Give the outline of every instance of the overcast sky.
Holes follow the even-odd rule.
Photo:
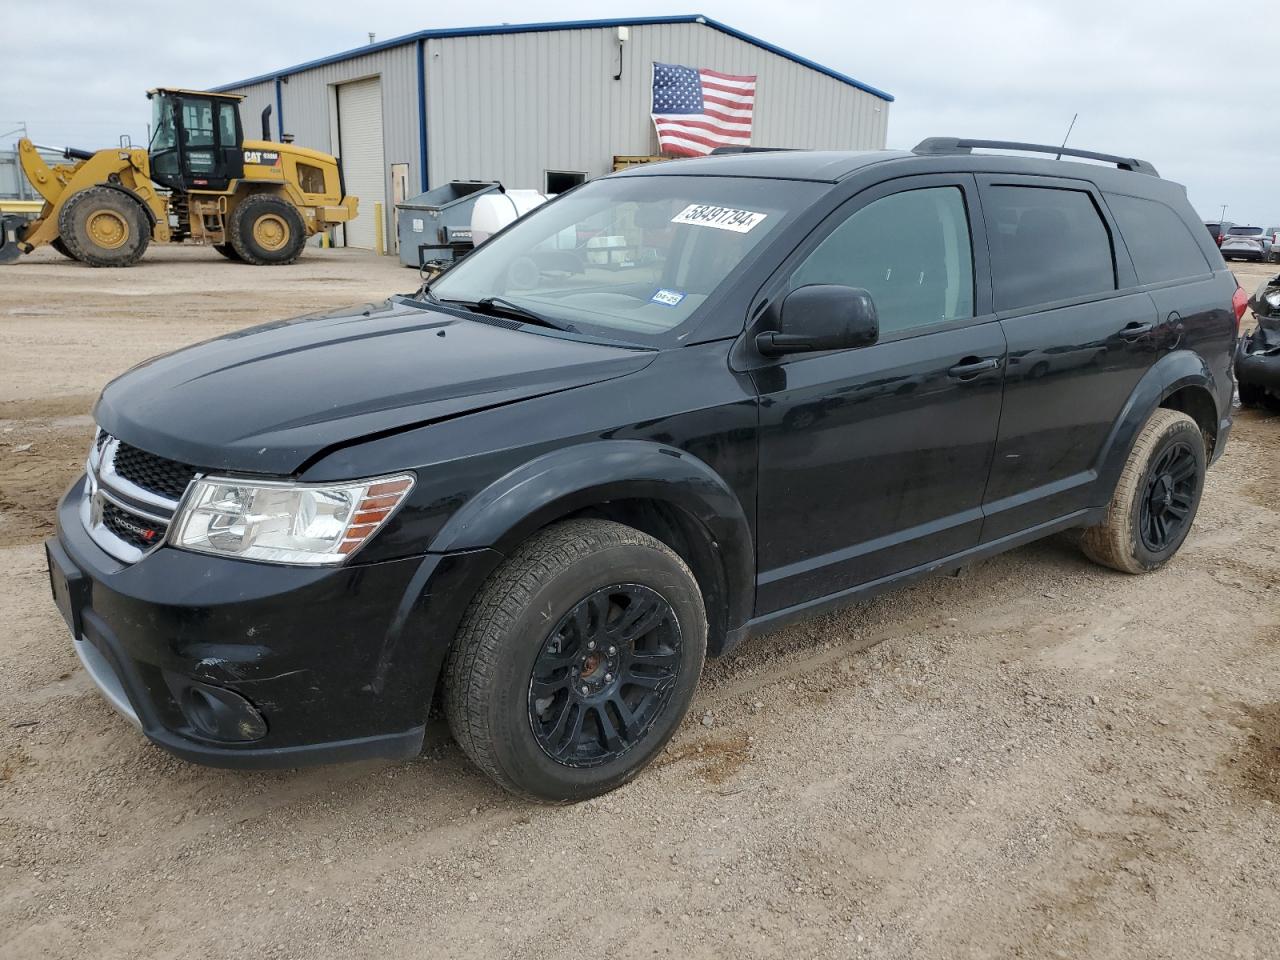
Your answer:
[[[0,143],[10,145],[22,120],[35,141],[89,147],[111,145],[122,132],[144,141],[148,111],[144,90],[159,85],[202,87],[233,81],[363,44],[372,30],[380,40],[425,28],[586,18],[702,13],[886,90],[897,98],[890,111],[889,147],[910,147],[927,135],[953,135],[1057,143],[1075,112],[1080,112],[1071,145],[1149,159],[1166,177],[1182,182],[1203,219],[1216,219],[1224,202],[1230,221],[1280,226],[1280,118],[1273,106],[1278,89],[1273,56],[1256,55],[1257,42],[1275,32],[1269,5],[1218,7],[1192,0],[1015,0],[1004,2],[933,0],[828,3],[794,0],[693,0],[686,6],[640,0],[624,4],[545,0],[537,5],[506,0],[477,0],[455,5],[320,0],[201,4],[139,0],[123,6],[94,0],[0,0],[5,85],[0,90]]]

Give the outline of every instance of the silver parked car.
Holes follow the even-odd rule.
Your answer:
[[[1234,226],[1229,228],[1220,246],[1223,259],[1244,259],[1264,261],[1271,259],[1273,252],[1273,239],[1274,233],[1255,226]]]

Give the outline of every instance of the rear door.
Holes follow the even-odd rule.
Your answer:
[[[830,215],[765,288],[770,300],[808,284],[838,284],[868,289],[876,304],[881,324],[880,342],[865,348],[793,356],[761,364],[751,373],[761,397],[758,487],[758,613],[765,614],[825,597],[976,546],[982,527],[981,503],[999,418],[1005,344],[999,325],[990,313],[986,257],[972,176],[904,177],[864,191]]]
[[[984,506],[986,517],[982,538],[984,543],[1045,524],[1096,504],[1097,462],[1106,438],[1137,383],[1167,345],[1151,297],[1137,286],[1134,270],[1100,194],[1090,182],[1054,178],[983,175],[979,181],[991,255],[993,300],[1009,349],[1002,416]]]

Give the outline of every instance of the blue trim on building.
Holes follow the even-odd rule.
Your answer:
[[[892,103],[895,98],[888,93],[763,40],[702,15],[693,14],[676,16],[551,22],[524,24],[509,24],[475,27],[425,30],[306,62],[271,73],[212,88],[213,92],[227,91],[273,79],[279,79],[317,67],[352,59],[414,42],[422,43],[432,39],[588,29],[671,24],[700,23]]]
[[[417,42],[417,87],[419,138],[420,184],[422,193],[429,189],[428,156],[428,138],[425,69],[425,39],[419,38]]]

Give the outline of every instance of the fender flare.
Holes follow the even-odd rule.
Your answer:
[[[540,528],[574,512],[614,500],[635,499],[661,502],[680,510],[697,521],[722,569],[726,596],[725,624],[731,637],[750,618],[754,604],[755,562],[753,534],[742,504],[723,478],[701,459],[672,446],[644,440],[607,440],[583,443],[544,454],[507,473],[470,498],[440,529],[429,547],[432,554],[489,548],[506,554]]]
[[[120,192],[134,200],[144,211],[152,228],[156,225],[158,218],[150,206],[137,192],[122,184],[108,180],[96,185]]]
[[[1217,382],[1211,369],[1200,354],[1187,350],[1181,350],[1166,355],[1149,369],[1132,391],[1120,415],[1113,425],[1098,460],[1096,488],[1108,499],[1116,485],[1138,434],[1151,415],[1168,397],[1188,386],[1205,390],[1219,418]]]

